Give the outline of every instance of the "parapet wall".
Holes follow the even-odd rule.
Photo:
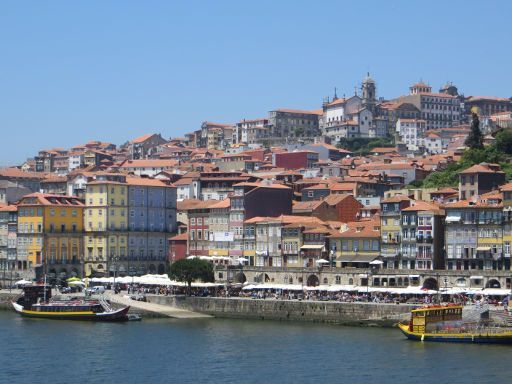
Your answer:
[[[360,303],[350,303],[310,301],[262,299],[193,297],[179,296],[166,296],[148,295],[148,300],[158,304],[175,306],[180,308],[207,314],[217,317],[267,320],[320,322],[349,325],[370,326],[392,326],[402,319],[406,319],[414,305],[402,304]]]

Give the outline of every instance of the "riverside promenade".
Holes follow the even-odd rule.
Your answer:
[[[138,313],[144,316],[153,317],[166,317],[178,319],[189,319],[212,318],[213,316],[208,314],[196,312],[190,310],[174,307],[176,306],[159,304],[152,302],[147,302],[132,300],[130,298],[120,294],[115,294],[109,293],[104,296],[113,303],[124,306],[130,306],[130,313]]]

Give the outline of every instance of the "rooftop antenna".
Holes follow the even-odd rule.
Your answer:
[[[354,86],[354,95],[357,96],[357,86]]]
[[[335,100],[338,99],[337,94],[337,89],[338,88],[334,87],[334,98]]]

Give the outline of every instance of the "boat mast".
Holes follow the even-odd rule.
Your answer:
[[[43,289],[44,293],[44,302],[46,302],[46,273],[44,276],[44,285]]]

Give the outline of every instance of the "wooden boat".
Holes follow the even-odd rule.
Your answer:
[[[458,305],[447,305],[443,306],[431,306],[412,310],[409,324],[398,323],[398,326],[402,333],[410,340],[423,341],[447,342],[470,343],[487,343],[512,344],[512,329],[496,327],[486,323],[464,323],[462,319],[462,306]]]
[[[113,309],[107,301],[103,299],[74,298],[67,300],[51,300],[51,287],[42,285],[24,286],[24,294],[17,301],[12,303],[14,310],[23,316],[28,317],[67,320],[115,321],[129,321],[128,315],[129,306],[119,309]]]

